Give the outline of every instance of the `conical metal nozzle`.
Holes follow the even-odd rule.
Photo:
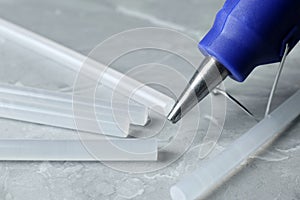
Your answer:
[[[229,73],[225,67],[215,59],[212,57],[206,57],[201,64],[191,79],[189,83],[177,101],[169,114],[167,118],[174,123],[178,121],[200,101],[209,94],[209,92],[222,82],[228,75]]]

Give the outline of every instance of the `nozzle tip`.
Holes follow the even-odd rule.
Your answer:
[[[181,109],[176,106],[178,104],[175,104],[175,105],[172,109],[170,113],[168,114],[167,119],[173,123],[174,123],[178,122],[181,118],[182,114],[181,116]]]
[[[175,123],[178,121],[190,110],[200,101],[208,95],[210,91],[226,78],[229,73],[225,67],[215,59],[212,57],[206,57],[197,70],[180,96],[177,101],[175,105],[167,117],[171,122]]]

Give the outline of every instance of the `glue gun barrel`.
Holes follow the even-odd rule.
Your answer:
[[[217,13],[215,21],[212,27],[199,44],[199,48],[206,58],[194,75],[186,88],[169,114],[168,119],[175,123],[185,114],[200,101],[228,75],[235,80],[241,82],[245,80],[255,67],[265,64],[279,62],[282,58],[286,45],[288,45],[290,50],[297,44],[300,38],[300,0],[274,0],[270,1],[254,0],[227,0],[221,10]]]

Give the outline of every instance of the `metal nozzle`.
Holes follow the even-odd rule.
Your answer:
[[[190,110],[199,102],[205,97],[209,94],[209,92],[213,89],[219,84],[227,77],[229,73],[225,67],[215,59],[212,57],[206,57],[201,64],[191,79],[188,85],[183,92],[177,101],[169,114],[167,118],[174,123],[178,121]]]

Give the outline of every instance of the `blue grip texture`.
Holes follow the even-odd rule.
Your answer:
[[[222,9],[218,12],[213,26],[204,38],[200,41],[199,46],[200,51],[205,55],[209,55],[214,57],[227,68],[230,73],[232,78],[238,81],[243,81],[251,72],[256,66],[280,61],[283,55],[286,43],[292,48],[296,45],[300,38],[300,0],[227,0]]]

